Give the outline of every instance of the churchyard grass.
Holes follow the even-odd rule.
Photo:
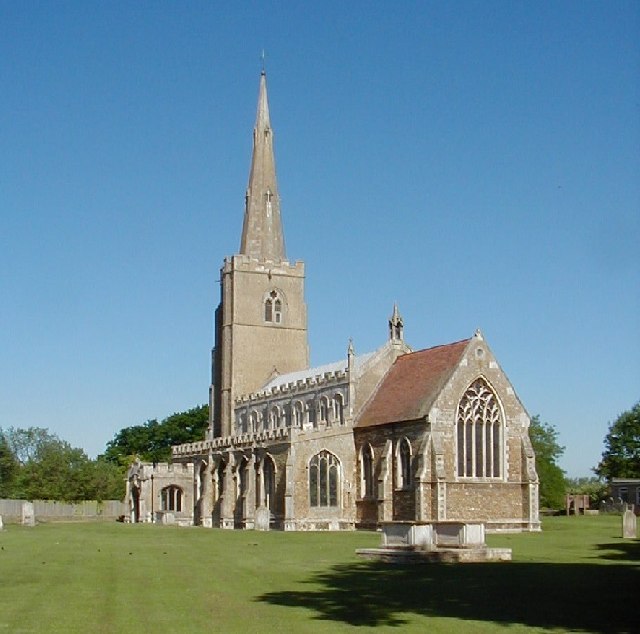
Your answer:
[[[541,534],[490,535],[488,545],[512,547],[514,560],[508,563],[448,565],[393,566],[357,559],[355,549],[379,544],[377,533],[294,533],[214,530],[110,523],[40,524],[33,528],[8,525],[0,534],[0,633],[53,632],[336,632],[354,630],[453,632],[519,632],[550,631],[625,632],[638,631],[637,603],[640,598],[640,540],[622,540],[620,516],[546,518]]]

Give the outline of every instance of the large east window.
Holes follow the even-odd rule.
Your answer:
[[[497,478],[501,476],[502,465],[503,425],[500,407],[494,392],[484,379],[479,378],[468,388],[460,401],[457,412],[457,477],[478,478]]]
[[[338,495],[340,476],[340,463],[336,456],[325,450],[312,457],[309,463],[309,502],[311,507],[338,507]]]

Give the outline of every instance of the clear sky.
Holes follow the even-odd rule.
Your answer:
[[[561,463],[571,476],[588,475],[599,459],[608,423],[640,399],[640,4],[636,2],[156,2],[13,2],[0,0],[0,427],[42,426],[96,456],[119,429],[206,403],[221,259],[238,251],[263,47],[265,51],[270,103],[288,257],[306,261],[311,359],[315,366],[345,357],[349,336],[360,354],[383,344],[394,300],[405,319],[405,338],[416,349],[468,338],[479,326],[530,414],[556,425],[567,451]]]

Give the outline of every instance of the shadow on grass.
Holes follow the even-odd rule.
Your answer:
[[[305,581],[310,585],[309,590],[272,592],[261,595],[257,600],[276,605],[310,609],[315,619],[335,621],[357,626],[401,626],[407,623],[407,613],[429,617],[445,617],[547,628],[562,628],[573,631],[606,632],[632,632],[637,626],[637,618],[632,607],[637,603],[640,580],[640,568],[627,564],[573,564],[505,563],[456,565],[436,564],[394,566],[377,562],[363,562],[350,565],[338,565]]]
[[[621,541],[597,545],[598,550],[601,551],[598,555],[599,558],[620,561],[634,561],[640,563],[640,540],[631,540],[627,541],[619,540]]]

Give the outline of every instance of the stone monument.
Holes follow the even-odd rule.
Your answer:
[[[32,502],[23,502],[22,507],[22,525],[31,527],[35,526],[35,517],[34,506]]]
[[[635,539],[637,534],[637,519],[635,514],[633,505],[626,505],[622,518],[622,537],[624,538]]]
[[[270,527],[270,510],[265,506],[261,506],[256,509],[255,514],[255,530],[268,531]]]

